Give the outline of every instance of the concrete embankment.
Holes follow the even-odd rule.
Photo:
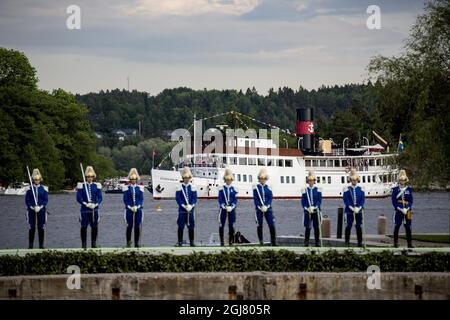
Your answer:
[[[315,272],[311,273],[280,273],[250,272],[248,273],[138,273],[116,274],[82,274],[79,279],[80,289],[76,289],[77,281],[69,275],[27,276],[0,277],[0,299],[219,299],[223,300],[272,299],[308,300],[323,299],[450,299],[450,273],[380,273],[379,289],[376,288],[378,282],[367,273],[354,273],[350,272],[338,273]]]

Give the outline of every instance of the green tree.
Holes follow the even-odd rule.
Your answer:
[[[399,57],[389,57],[378,56],[373,58],[368,67],[370,74],[377,80],[376,89],[379,95],[378,112],[380,121],[393,137],[398,137],[401,133],[404,137],[406,147],[401,159],[401,164],[409,169],[416,185],[426,186],[433,182],[446,186],[450,181],[450,133],[449,129],[450,117],[450,4],[450,0],[433,0],[426,4],[425,13],[417,18],[416,22],[412,29],[404,51]]]

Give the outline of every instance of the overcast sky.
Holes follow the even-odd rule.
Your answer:
[[[394,55],[399,53],[417,15],[423,12],[424,0],[181,0],[89,0],[52,1],[48,0],[0,0],[0,46],[23,51],[37,70],[40,87],[47,90],[62,88],[73,93],[95,92],[103,89],[126,88],[128,75],[131,89],[144,90],[156,94],[166,88],[185,86],[193,88],[242,89],[253,86],[264,95],[269,88],[288,86],[296,89],[301,85],[309,90],[324,85],[360,83],[367,79],[366,67],[370,57],[377,54]],[[81,8],[81,30],[68,30],[66,8],[73,3]],[[381,10],[381,30],[369,30],[365,24],[369,14],[365,11],[369,5],[378,5]]]

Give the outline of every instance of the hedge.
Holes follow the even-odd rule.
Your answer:
[[[450,254],[440,253],[430,253],[414,256],[394,254],[388,251],[374,253],[360,254],[349,251],[342,253],[331,251],[321,254],[297,254],[287,250],[273,251],[241,251],[237,250],[217,254],[195,253],[188,255],[175,255],[169,254],[153,255],[136,252],[112,253],[99,254],[93,251],[77,252],[63,252],[49,251],[37,254],[28,254],[24,256],[10,255],[0,256],[0,276],[65,274],[69,265],[76,265],[80,267],[82,273],[116,273],[139,272],[247,272],[256,271],[279,272],[366,272],[369,265],[378,265],[383,272],[450,272]]]

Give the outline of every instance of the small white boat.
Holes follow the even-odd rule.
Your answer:
[[[129,182],[128,178],[116,178],[114,179],[109,179],[104,181],[103,186],[105,190],[105,193],[110,193],[114,194],[115,193],[119,193],[119,194],[123,193],[123,189],[127,184],[128,186]]]
[[[22,183],[17,182],[16,183],[10,184],[6,190],[5,189],[4,195],[25,195],[29,187],[29,183],[20,182]]]

